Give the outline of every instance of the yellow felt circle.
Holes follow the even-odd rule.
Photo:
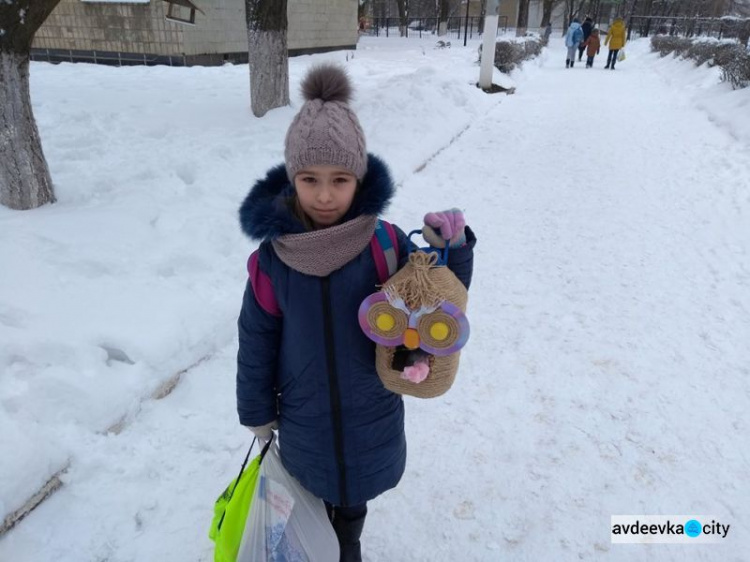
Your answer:
[[[398,337],[404,333],[408,326],[408,318],[404,312],[393,307],[388,302],[378,302],[371,307],[367,314],[367,323],[372,331],[380,336],[388,338],[394,338]]]
[[[438,311],[422,316],[418,323],[418,331],[421,341],[431,347],[443,349],[450,347],[457,341],[460,335],[460,331],[458,323],[454,317],[439,309]]]
[[[438,321],[432,324],[429,329],[431,337],[435,340],[439,341],[443,341],[448,337],[450,333],[450,329],[446,323]]]
[[[376,325],[378,329],[384,332],[388,332],[392,330],[395,325],[395,321],[394,317],[390,314],[386,313],[382,313],[377,316]]]

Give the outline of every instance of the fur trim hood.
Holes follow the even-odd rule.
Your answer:
[[[287,202],[294,192],[294,188],[288,178],[285,164],[281,164],[269,170],[265,178],[256,182],[238,210],[242,231],[253,240],[270,241],[287,234],[298,234],[306,232],[304,226],[290,211]],[[360,188],[343,220],[344,222],[364,215],[379,215],[384,212],[395,192],[395,188],[386,164],[376,156],[368,154],[367,171],[361,182]]]

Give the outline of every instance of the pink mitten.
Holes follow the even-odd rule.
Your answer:
[[[465,219],[462,211],[456,208],[444,211],[427,213],[424,218],[423,237],[432,247],[441,248],[445,247],[446,241],[449,241],[449,247],[454,248],[459,247],[466,243],[465,228]]]

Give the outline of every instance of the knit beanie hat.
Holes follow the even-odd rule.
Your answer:
[[[293,181],[296,174],[307,165],[328,165],[341,167],[351,172],[361,181],[367,171],[367,155],[364,134],[356,116],[349,106],[352,93],[352,88],[347,75],[341,67],[328,64],[315,67],[309,71],[301,86],[303,96],[306,101],[292,122],[287,133],[285,144],[285,156],[286,168],[289,180]]]

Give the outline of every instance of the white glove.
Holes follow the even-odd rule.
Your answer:
[[[258,439],[261,443],[261,445],[265,445],[269,441],[270,441],[273,435],[273,430],[278,429],[278,419],[261,426],[252,427],[250,426],[246,426]]]

